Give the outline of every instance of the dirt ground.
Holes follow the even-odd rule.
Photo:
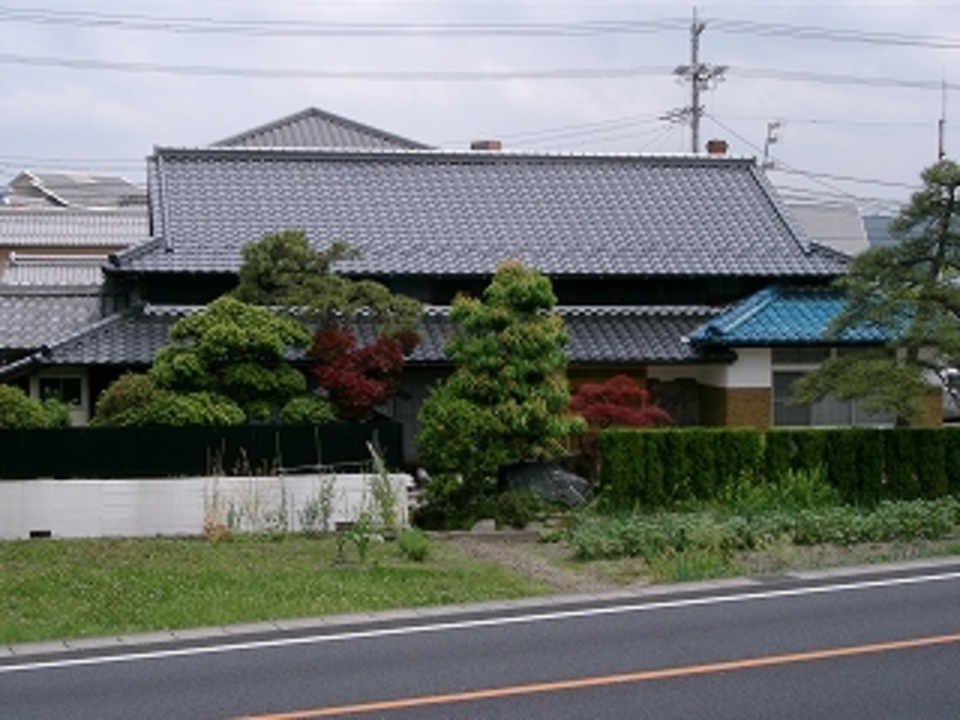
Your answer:
[[[541,543],[536,531],[500,531],[480,533],[452,533],[438,535],[439,539],[474,557],[496,563],[549,586],[559,593],[573,594],[603,592],[652,584],[654,580],[651,568],[639,559],[582,562],[576,559],[572,548],[564,543]],[[793,571],[894,562],[960,553],[960,543],[953,539],[942,541],[920,541],[913,543],[879,543],[847,547],[827,546],[800,547],[785,543],[762,551],[738,553],[731,560],[732,574],[746,576],[785,574]]]

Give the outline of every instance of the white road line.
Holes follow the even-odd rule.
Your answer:
[[[829,585],[680,599],[499,617],[344,632],[163,650],[53,660],[0,666],[0,674],[114,664],[220,654],[307,645],[444,632],[457,630],[504,626],[654,611],[822,595],[953,581],[960,579],[960,571],[945,573],[882,579]]]

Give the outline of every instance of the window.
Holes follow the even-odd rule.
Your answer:
[[[793,383],[832,355],[829,348],[802,347],[774,348],[772,354],[773,374],[772,379],[773,393],[773,425],[778,426],[885,426],[894,424],[894,417],[884,414],[879,415],[866,413],[855,400],[840,400],[829,397],[809,405],[794,405],[790,403]]]
[[[77,377],[44,377],[39,380],[39,392],[41,401],[51,398],[59,400],[75,408],[82,406],[82,386],[81,379]]]

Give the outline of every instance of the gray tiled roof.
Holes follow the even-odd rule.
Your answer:
[[[21,173],[10,182],[11,194],[5,200],[11,204],[35,204],[39,202],[54,206],[92,208],[113,208],[131,205],[143,205],[145,198],[144,190],[122,177],[69,172],[27,171]]]
[[[118,249],[140,242],[149,237],[148,215],[146,207],[104,210],[94,210],[71,208],[53,209],[35,209],[0,207],[0,246],[17,248],[27,246],[50,248],[57,247],[63,248],[100,247],[107,249]]]
[[[696,362],[702,359],[683,338],[716,314],[718,310],[704,307],[559,307],[572,339],[567,349],[571,363],[649,363]],[[160,348],[168,343],[168,330],[176,320],[200,308],[180,306],[140,306],[110,317],[49,346],[49,350],[25,362],[54,365],[84,364],[89,365],[149,365]],[[453,330],[449,317],[449,308],[427,308],[424,318],[424,338],[410,359],[411,364],[446,363],[443,346]],[[361,325],[358,334],[363,342],[369,342],[375,336],[371,325]]]
[[[149,164],[155,244],[119,255],[119,270],[151,272],[237,272],[244,244],[285,228],[303,228],[316,248],[341,239],[361,249],[363,258],[338,264],[337,271],[349,275],[431,274],[439,275],[491,275],[500,262],[513,257],[552,276],[831,276],[845,272],[846,260],[837,252],[812,243],[788,216],[771,188],[751,160],[681,157],[517,154],[492,152],[397,151],[185,150],[159,149]]]
[[[99,318],[100,300],[97,288],[60,288],[55,290],[29,291],[20,290],[16,291],[0,290],[0,350],[31,350],[36,349],[78,330],[89,326]]]
[[[214,143],[213,147],[265,147],[360,148],[425,149],[426,145],[314,108],[309,108],[300,112]]]

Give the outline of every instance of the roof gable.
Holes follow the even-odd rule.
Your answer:
[[[302,111],[214,143],[213,147],[264,147],[359,148],[426,149],[425,145],[316,108],[309,108]]]
[[[115,268],[123,271],[236,273],[243,245],[287,228],[302,228],[318,250],[339,239],[360,248],[363,257],[339,264],[336,271],[349,275],[491,275],[502,261],[515,258],[551,276],[753,276],[757,277],[832,276],[845,272],[846,258],[809,241],[784,212],[773,191],[751,160],[624,155],[563,155],[426,151],[188,150],[159,149],[149,162],[154,245],[118,255]]]

